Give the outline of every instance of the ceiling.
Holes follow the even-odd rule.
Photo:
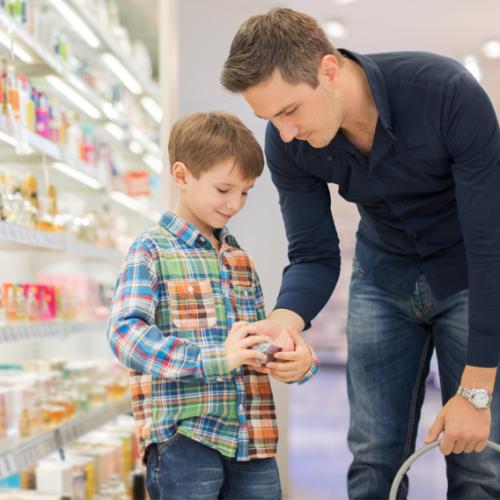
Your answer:
[[[481,55],[481,45],[490,38],[500,38],[500,0],[358,0],[348,4],[340,4],[335,0],[286,0],[274,2],[267,0],[231,0],[232,8],[239,3],[247,5],[252,4],[256,11],[266,12],[270,6],[285,6],[306,12],[322,22],[333,17],[342,21],[347,29],[347,36],[341,40],[334,40],[335,45],[361,52],[412,50],[431,51],[462,60],[467,53],[478,56],[483,76],[482,83],[494,102],[497,112],[500,113],[500,60],[488,60]],[[168,0],[119,0],[123,23],[128,27],[132,37],[141,38],[148,47],[157,71],[158,49],[159,2]],[[210,4],[214,19],[224,20],[224,15],[228,4],[227,0],[204,0]],[[195,0],[176,0],[183,3],[196,2]]]

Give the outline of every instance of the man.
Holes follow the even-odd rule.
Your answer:
[[[329,182],[337,183],[342,197],[357,204],[361,216],[349,299],[347,371],[351,418],[348,440],[354,458],[347,477],[350,498],[386,498],[397,469],[413,450],[432,350],[437,351],[444,406],[427,434],[426,443],[436,440],[443,431],[440,449],[446,455],[449,499],[500,498],[500,459],[490,450],[480,455],[489,438],[499,442],[500,422],[490,423],[500,396],[493,396],[500,351],[500,323],[497,316],[500,296],[500,133],[495,113],[485,92],[460,64],[444,57],[423,53],[393,53],[366,55],[334,49],[314,18],[288,9],[274,9],[265,15],[252,17],[241,26],[234,39],[222,75],[222,84],[230,91],[242,94],[257,116],[268,120],[265,150],[273,181],[278,190],[289,246],[290,265],[285,269],[279,297],[269,320],[301,332],[326,303],[336,285],[340,264],[338,240],[330,209]],[[308,369],[309,358],[290,362],[294,375]],[[279,370],[278,379],[288,380],[285,362]],[[408,480],[401,485],[400,498],[407,497]]]

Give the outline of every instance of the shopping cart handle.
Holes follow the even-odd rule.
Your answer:
[[[396,500],[396,496],[401,482],[404,476],[412,464],[417,460],[424,454],[434,448],[438,447],[441,443],[441,439],[433,442],[420,448],[420,449],[414,452],[403,464],[400,468],[395,477],[390,490],[389,500]],[[487,446],[499,452],[500,452],[500,445],[491,441],[488,441]]]

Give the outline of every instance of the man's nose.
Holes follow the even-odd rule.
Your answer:
[[[299,132],[299,128],[295,125],[286,123],[281,123],[278,127],[280,134],[282,140],[287,143],[291,141],[297,136]]]

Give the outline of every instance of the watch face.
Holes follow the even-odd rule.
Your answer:
[[[486,408],[488,404],[489,400],[489,396],[486,390],[477,390],[472,393],[472,403],[478,408]]]

